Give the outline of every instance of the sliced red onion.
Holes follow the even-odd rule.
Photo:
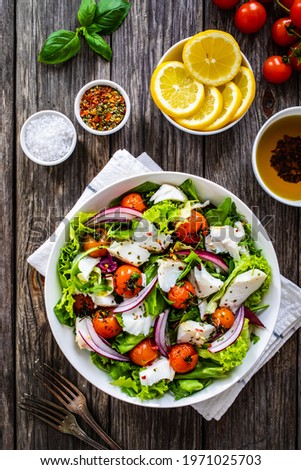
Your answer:
[[[114,261],[110,253],[107,253],[100,261],[97,265],[97,267],[99,267],[101,269],[102,273],[110,273],[114,272],[117,268],[117,266],[118,266],[116,261]]]
[[[119,206],[115,206],[115,207],[104,209],[94,216],[87,221],[85,225],[88,227],[90,227],[102,222],[114,222],[118,221],[121,222],[125,222],[130,220],[134,218],[142,218],[142,213],[136,210],[130,208],[126,208]]]
[[[153,288],[158,280],[158,276],[156,275],[149,284],[140,291],[138,295],[130,299],[125,300],[116,307],[113,311],[116,313],[125,312],[133,309],[140,305]]]
[[[218,267],[225,273],[228,273],[229,269],[229,268],[225,262],[222,257],[215,254],[207,251],[205,250],[197,250],[199,249],[194,250],[190,249],[192,250],[187,250],[175,251],[175,254],[184,255],[189,255],[191,251],[195,252],[200,258],[206,261],[210,261],[211,262]]]
[[[247,307],[244,306],[243,305],[245,318],[249,319],[250,323],[259,327],[265,328],[265,326],[261,321],[256,314]]]
[[[103,356],[111,359],[121,361],[128,362],[131,360],[126,356],[119,353],[110,346],[108,342],[99,336],[95,331],[92,322],[89,318],[85,318],[80,322],[80,326],[78,332],[86,344],[95,352]]]
[[[154,326],[154,339],[158,347],[160,352],[163,356],[168,357],[168,347],[170,343],[167,333],[167,321],[169,313],[169,309],[166,309],[166,310],[159,314],[156,318]]]
[[[231,328],[222,336],[211,343],[210,347],[208,347],[208,351],[215,353],[220,351],[226,348],[235,342],[242,330],[244,322],[244,308],[241,306],[237,312],[235,320]]]

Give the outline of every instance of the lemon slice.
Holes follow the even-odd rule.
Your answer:
[[[202,84],[194,80],[186,70],[183,63],[176,61],[170,61],[160,64],[155,70],[151,79],[151,94],[158,107],[165,113],[174,118],[183,117],[187,117],[195,113],[200,106],[204,98],[204,88]]]
[[[200,108],[194,115],[189,118],[183,119],[176,119],[176,122],[185,127],[190,129],[201,130],[207,127],[211,123],[218,117],[222,110],[223,104],[223,100],[221,92],[215,87],[207,86],[204,87],[205,93],[204,100]]]
[[[242,58],[239,45],[231,34],[218,30],[206,30],[192,37],[185,45],[183,49],[183,61],[185,66],[191,75],[197,80],[206,85],[219,86],[233,79],[240,67]]]
[[[233,121],[239,119],[248,109],[251,105],[254,99],[256,91],[256,84],[253,72],[249,68],[242,66],[239,70],[237,75],[233,78],[233,82],[238,86],[241,92],[242,96],[242,100],[240,105],[238,109],[232,118]]]
[[[242,95],[240,90],[231,80],[219,89],[222,93],[223,101],[223,105],[222,110],[220,114],[215,121],[214,121],[208,126],[203,130],[210,131],[220,129],[233,120],[231,119],[238,109],[241,103],[242,99]]]

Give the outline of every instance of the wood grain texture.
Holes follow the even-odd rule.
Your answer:
[[[1,333],[3,337],[0,342],[2,368],[1,393],[1,414],[5,418],[1,420],[0,449],[14,449],[15,430],[12,425],[15,417],[15,393],[14,386],[15,380],[14,357],[15,342],[14,317],[14,288],[15,274],[14,270],[15,250],[11,241],[14,236],[15,227],[14,204],[15,181],[14,177],[15,163],[14,155],[15,145],[13,132],[15,95],[14,88],[15,84],[14,63],[15,46],[14,33],[14,5],[5,0],[2,4],[2,16],[8,20],[1,23],[1,45],[2,51],[1,76],[3,89],[1,95],[1,108],[6,111],[1,114],[1,140],[2,146],[1,150],[0,181],[0,215],[2,222],[0,232],[0,237],[2,249],[2,255],[0,271],[1,307]]]
[[[266,27],[256,35],[246,36],[238,32],[233,25],[233,13],[220,10],[209,1],[185,0],[151,0],[145,1],[133,0],[130,14],[120,28],[107,39],[113,48],[113,59],[110,64],[92,52],[84,42],[77,57],[62,65],[48,66],[37,62],[37,54],[48,34],[62,28],[74,30],[77,25],[76,14],[80,1],[16,0],[13,15],[10,1],[3,0],[8,41],[4,41],[5,66],[1,72],[10,85],[5,90],[3,105],[9,118],[4,124],[3,194],[4,220],[8,220],[3,233],[5,271],[1,272],[1,290],[5,292],[2,318],[6,325],[6,341],[0,341],[4,350],[2,394],[4,400],[3,449],[89,449],[86,445],[74,438],[62,435],[18,409],[18,401],[24,392],[33,393],[49,398],[49,394],[33,376],[35,361],[48,362],[69,378],[86,394],[93,415],[124,449],[301,449],[301,332],[294,334],[270,362],[253,377],[221,420],[207,422],[191,407],[160,410],[131,405],[110,397],[91,385],[70,365],[57,346],[46,318],[43,291],[43,279],[26,262],[27,257],[47,238],[73,205],[89,182],[118,148],[125,148],[136,156],[145,151],[165,170],[183,171],[205,177],[226,187],[248,204],[263,223],[273,241],[282,274],[300,285],[301,222],[299,209],[282,205],[266,195],[255,180],[251,164],[251,152],[254,139],[261,125],[274,113],[288,106],[300,105],[301,82],[296,73],[285,85],[276,86],[267,84],[262,76],[261,69],[264,58],[278,51],[270,38],[269,29],[278,12],[268,5],[269,17]],[[163,53],[174,43],[199,31],[204,28],[228,30],[235,37],[252,65],[257,83],[256,98],[249,112],[235,127],[224,133],[204,138],[183,133],[168,123],[151,99],[149,88],[151,74]],[[132,106],[131,117],[124,129],[111,137],[100,138],[84,131],[76,122],[73,111],[74,98],[83,84],[98,78],[110,78],[118,82],[128,91]],[[24,120],[34,112],[43,109],[55,109],[64,113],[74,122],[78,133],[77,147],[71,158],[61,165],[49,168],[36,165],[26,158],[19,145],[19,133]],[[93,438],[98,438],[81,423]],[[16,414],[15,426],[11,425]]]

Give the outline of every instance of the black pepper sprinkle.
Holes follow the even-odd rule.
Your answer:
[[[272,156],[270,160],[271,166],[277,171],[277,175],[285,181],[292,183],[297,183],[301,181],[301,136],[293,137],[284,134],[283,139],[280,139],[277,143],[276,148],[272,152]]]

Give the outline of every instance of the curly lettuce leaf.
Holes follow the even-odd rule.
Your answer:
[[[71,274],[72,270],[73,261],[75,257],[79,252],[80,248],[78,240],[74,239],[65,246],[61,251],[57,266],[57,270],[62,289],[62,295],[60,300],[59,300],[54,308],[55,313],[60,322],[69,326],[73,326],[75,323],[76,317],[73,310],[74,298],[73,296],[75,288],[73,283]]]
[[[90,213],[83,212],[79,212],[70,222],[70,226],[69,230],[70,240],[74,240],[78,242],[79,244],[80,240],[80,235],[84,233],[94,233],[94,229],[90,228],[85,225],[86,222],[96,214],[96,212]]]
[[[138,397],[141,401],[163,397],[169,388],[168,381],[166,380],[162,380],[150,386],[141,385],[139,374],[140,367],[130,362],[122,362],[109,359],[95,353],[91,353],[92,362],[98,367],[108,373],[113,378],[112,385],[120,386],[122,391],[132,397]]]
[[[249,348],[251,343],[249,325],[249,320],[245,318],[243,328],[241,333],[235,342],[231,345],[223,350],[219,352],[213,353],[205,349],[200,349],[198,353],[201,358],[206,359],[210,359],[215,362],[221,365],[224,371],[227,372],[241,364]]]
[[[179,400],[185,397],[192,395],[197,392],[203,389],[207,386],[212,382],[211,379],[202,380],[190,379],[184,379],[182,380],[174,381],[171,383],[169,388],[176,400]]]
[[[174,228],[169,227],[170,222],[176,221],[180,216],[180,210],[178,206],[173,202],[169,200],[165,200],[154,205],[143,213],[143,217],[153,223],[158,227],[158,231],[168,234],[173,232]]]

